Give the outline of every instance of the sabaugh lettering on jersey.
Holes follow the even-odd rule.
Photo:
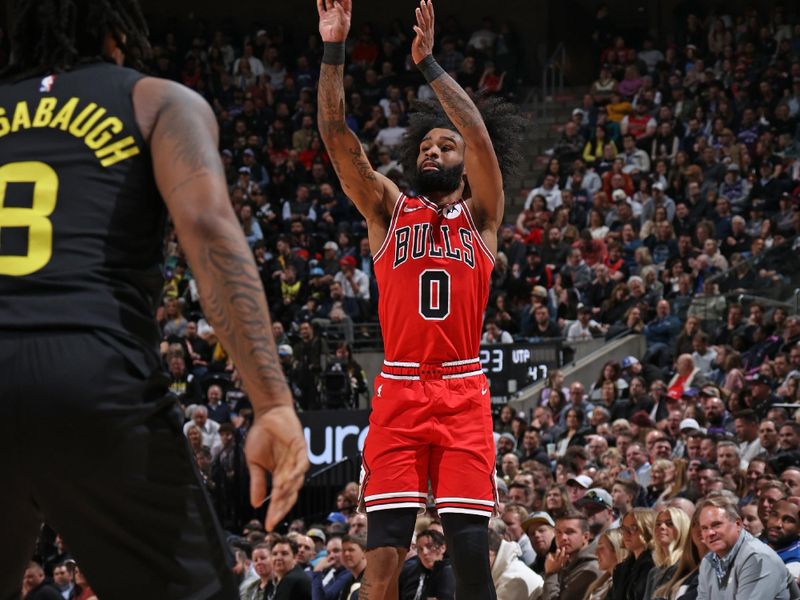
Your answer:
[[[464,262],[468,267],[475,269],[475,248],[472,230],[462,227],[458,228],[456,236],[451,231],[451,226],[443,224],[439,226],[439,235],[435,238],[433,228],[430,223],[415,223],[417,224],[399,227],[394,232],[395,239],[393,268],[397,268],[408,260],[417,260],[425,257],[442,258]]]
[[[0,107],[0,138],[21,131],[38,128],[58,129],[82,140],[87,147],[93,151],[101,166],[108,167],[139,154],[140,150],[133,135],[125,135],[123,122],[118,117],[107,114],[107,109],[93,102],[85,103],[75,96],[63,101],[53,97],[42,97],[36,106],[25,101],[20,101],[13,108]]]

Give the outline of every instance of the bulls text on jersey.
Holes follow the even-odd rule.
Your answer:
[[[439,225],[439,236],[434,236],[434,226],[429,223],[416,223],[416,224],[400,227],[395,230],[395,255],[392,267],[396,268],[409,260],[417,260],[424,257],[439,258],[461,261],[471,268],[475,268],[475,250],[473,234],[469,229],[460,226],[457,231],[457,236],[451,234],[451,227],[445,224]]]

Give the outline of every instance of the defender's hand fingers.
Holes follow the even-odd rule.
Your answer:
[[[258,508],[264,503],[266,496],[266,477],[264,469],[256,465],[249,465],[250,481],[250,500],[252,508]]]
[[[271,531],[280,519],[284,517],[294,505],[303,482],[303,476],[307,467],[307,461],[304,447],[301,452],[288,453],[287,460],[276,468],[273,478],[273,489],[267,519],[267,529]]]
[[[326,11],[324,4],[324,0],[317,0],[316,2],[319,16],[322,17]]]

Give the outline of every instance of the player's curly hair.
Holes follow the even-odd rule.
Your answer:
[[[126,55],[126,60],[130,61],[142,56],[149,47],[147,25],[137,0],[17,0],[12,7],[12,25],[10,30],[11,60],[0,76],[18,80],[49,73],[67,71],[80,64],[105,60],[101,55],[102,44],[106,34],[111,34]]]
[[[487,98],[476,102],[489,134],[500,168],[504,183],[508,184],[509,178],[517,173],[524,160],[520,145],[523,136],[525,120],[518,113],[517,106],[497,98]],[[433,128],[445,128],[458,131],[448,118],[439,102],[432,100],[414,102],[411,107],[408,126],[398,149],[399,156],[405,173],[411,174],[416,172],[420,143],[427,133]]]

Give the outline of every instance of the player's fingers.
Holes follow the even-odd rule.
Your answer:
[[[266,478],[264,469],[256,465],[249,465],[250,483],[250,498],[252,508],[259,508],[264,502],[266,495]]]
[[[289,511],[295,503],[298,495],[297,491],[292,491],[285,494],[273,495],[271,499],[269,508],[267,514],[265,526],[268,531],[272,531],[280,521]]]
[[[432,0],[428,0],[428,5],[431,22],[432,24],[434,21],[434,17],[435,17],[433,4]]]
[[[288,512],[292,507],[297,499],[298,493],[303,481],[302,475],[297,476],[297,470],[290,464],[288,468],[284,467],[276,470],[273,477],[273,487],[271,491],[270,503],[267,515],[266,524],[267,529],[271,531],[274,527]]]
[[[340,0],[340,1],[343,6],[344,11],[348,14],[350,14],[352,10],[352,0]]]
[[[321,17],[324,15],[325,11],[324,0],[317,0],[316,2],[319,16]]]
[[[427,18],[427,11],[424,0],[420,0],[420,7],[419,11],[423,26],[426,28],[429,26]]]
[[[325,10],[327,11],[332,9],[333,7],[333,0],[325,0]]]

